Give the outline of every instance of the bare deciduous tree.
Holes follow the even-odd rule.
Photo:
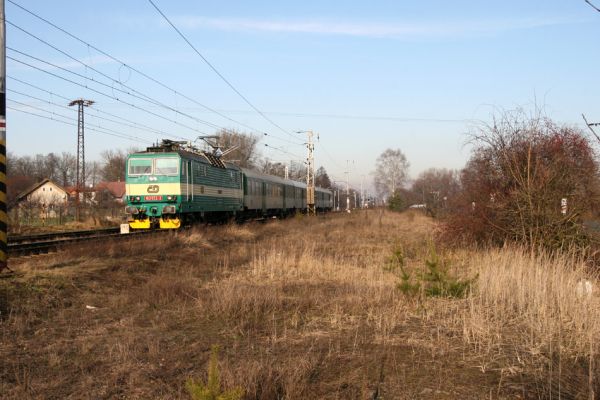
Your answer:
[[[100,174],[102,180],[112,182],[125,180],[125,165],[127,156],[127,152],[123,150],[107,150],[103,152],[102,151],[101,155],[104,165]]]
[[[223,158],[226,160],[232,162],[244,168],[253,168],[258,167],[258,161],[260,156],[257,150],[257,145],[259,141],[259,137],[251,134],[232,130],[222,130],[217,133],[218,138],[218,143],[225,151],[235,148]]]
[[[388,148],[377,158],[376,165],[376,169],[374,173],[374,179],[375,187],[379,195],[385,198],[391,195],[405,183],[407,178],[409,163],[400,149],[396,149],[396,150]]]
[[[438,211],[445,208],[449,201],[456,197],[460,190],[460,184],[458,171],[446,169],[431,168],[421,173],[413,182],[411,188],[411,193],[408,199],[427,205],[427,210],[433,215],[437,215]]]
[[[285,165],[281,162],[273,162],[266,158],[260,161],[260,171],[266,174],[273,175],[281,177],[285,177]]]
[[[66,187],[74,183],[75,178],[74,176],[74,172],[76,168],[76,157],[72,154],[64,152],[58,158],[56,167],[58,178],[58,183],[64,187]]]

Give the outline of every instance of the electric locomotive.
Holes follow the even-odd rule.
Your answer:
[[[145,151],[129,155],[127,162],[126,186],[127,200],[126,212],[130,217],[130,227],[134,229],[147,229],[151,228],[176,229],[188,220],[222,218],[232,216],[243,210],[242,172],[239,167],[222,161],[210,153],[196,151],[180,142],[165,140],[159,145],[150,147]]]

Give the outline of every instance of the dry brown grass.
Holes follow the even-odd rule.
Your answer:
[[[475,291],[468,300],[464,320],[464,335],[484,357],[482,368],[500,368],[504,377],[510,381],[524,373],[533,377],[536,391],[542,397],[586,398],[598,388],[599,371],[594,365],[598,359],[597,341],[600,336],[600,302],[597,275],[591,273],[584,263],[573,255],[554,256],[529,254],[517,249],[502,249],[477,254],[471,264],[479,275]],[[578,285],[588,279],[595,286],[596,294],[583,292]]]
[[[568,288],[585,274],[581,266],[566,259],[532,259],[512,249],[478,254],[470,250],[446,250],[441,256],[452,260],[452,273],[468,277],[479,274],[475,289],[467,299],[407,297],[398,290],[399,272],[385,267],[394,249],[402,248],[406,268],[417,277],[429,255],[436,224],[419,213],[398,214],[372,210],[362,213],[311,218],[302,217],[259,224],[216,226],[146,239],[82,245],[61,253],[24,260],[13,266],[17,273],[0,281],[0,357],[4,362],[0,372],[0,398],[187,398],[183,385],[188,376],[204,379],[211,345],[221,345],[220,369],[225,387],[244,387],[247,399],[296,399],[319,398],[343,399],[486,398],[543,398],[556,393],[551,382],[561,382],[561,392],[576,398],[580,393],[562,383],[570,377],[586,385],[590,338],[597,333],[597,299],[570,298]],[[547,363],[558,354],[562,363]],[[559,380],[554,366],[562,368]]]

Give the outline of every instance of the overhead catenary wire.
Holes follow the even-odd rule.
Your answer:
[[[77,124],[66,121],[53,118],[49,116],[42,115],[28,111],[13,107],[7,105],[7,109],[26,114],[50,120],[71,126],[77,126]],[[89,129],[86,124],[86,129],[97,132],[103,134],[121,138],[124,139],[134,141],[140,144],[140,140],[129,137],[125,137],[120,135],[96,129],[95,127],[89,127]],[[144,140],[143,139],[142,143],[151,143],[151,142]]]
[[[156,130],[152,128],[140,125],[136,123],[131,123],[119,121],[114,119],[108,118],[93,114],[88,112],[87,116],[125,126],[144,131],[149,131],[153,133],[165,135],[166,133],[162,131]],[[54,102],[16,90],[12,89],[7,89],[8,92],[15,93],[28,98],[52,105],[57,107],[66,109],[73,110],[73,109],[65,105]],[[96,112],[102,111],[92,107],[88,108]],[[66,97],[61,96],[62,97],[66,99]]]
[[[279,147],[272,146],[268,144],[264,144],[264,146],[275,150],[292,156],[297,158],[298,159],[305,159],[301,156],[300,156],[297,154],[292,153]]]
[[[88,122],[86,122],[86,128],[89,126],[109,132],[110,132],[114,135],[120,135],[118,136],[126,139],[142,141],[147,142],[151,142],[147,139],[141,138],[124,133],[113,130],[99,125],[91,124]],[[55,116],[63,118],[69,120],[73,118],[66,115],[61,114],[25,103],[13,99],[9,99],[9,101],[22,106],[31,108],[38,111],[46,112]]]
[[[407,117],[383,115],[379,116],[375,115],[360,115],[344,114],[322,113],[299,113],[275,111],[263,111],[269,115],[275,115],[292,117],[305,118],[349,119],[350,120],[364,120],[375,121],[379,120],[383,121],[402,122],[415,122],[438,123],[472,123],[479,121],[475,119],[465,118],[460,119],[427,117]],[[228,110],[221,110],[232,113],[247,114],[251,111],[230,109]]]
[[[125,85],[121,84],[123,86],[136,93],[132,93],[97,80],[91,77],[86,76],[45,60],[40,59],[40,58],[24,52],[15,49],[11,47],[7,46],[7,49],[15,52],[32,59],[69,73],[81,78],[88,80],[115,91],[128,95],[132,97],[172,111],[179,115],[189,118],[198,123],[204,124],[216,129],[226,129],[210,122],[202,120],[191,115],[180,111],[170,106],[156,100]],[[87,68],[104,76],[105,74],[73,57],[68,56],[80,63]],[[120,82],[105,75],[115,83],[120,84]]]
[[[291,137],[296,137],[276,123],[261,111],[228,80],[187,38],[171,21],[152,0],[148,0],[149,2],[163,18],[177,33],[192,49],[210,68],[224,82],[247,104],[256,112],[268,122],[272,125]]]
[[[115,100],[136,109],[185,128],[200,134],[203,135],[207,135],[207,133],[184,124],[160,114],[156,113],[134,104],[123,100],[110,94],[107,94],[89,86],[75,81],[33,65],[26,62],[7,55],[6,58],[42,72],[75,85],[79,86],[105,97]],[[170,134],[169,136],[175,137],[175,138],[188,140],[188,138]]]
[[[34,17],[82,44],[107,57],[112,60],[156,84],[189,101],[229,121],[258,133],[261,133],[272,137],[281,139],[281,138],[258,129],[234,119],[217,110],[202,103],[169,86],[162,82],[103,50],[86,41],[64,29],[45,18],[15,2],[11,0],[8,0],[8,2]]]
[[[139,129],[147,130],[159,134],[169,136],[170,134],[168,133],[149,126],[109,112],[100,109],[95,106],[90,106],[89,109],[95,112],[115,118],[122,121],[121,124],[129,126],[134,126]],[[72,99],[28,82],[22,80],[13,76],[7,75],[8,78],[17,82],[48,94],[55,97],[65,100],[66,102],[70,102]],[[88,115],[96,116],[92,114],[88,114]]]
[[[135,123],[131,124],[117,121],[111,119],[88,113],[87,115],[99,119],[143,130],[147,129],[155,132],[156,133],[170,135],[161,131],[157,131],[152,128],[141,126],[134,126],[139,124]],[[45,103],[69,110],[73,110],[66,106],[28,94],[12,89],[8,89],[8,91]],[[68,97],[60,95],[24,81],[17,78],[11,77],[11,79],[39,90],[67,101],[71,101]],[[265,143],[265,146],[297,157],[298,156],[294,154],[281,149],[282,148],[271,146]],[[92,106],[91,110],[97,111],[101,111]],[[19,103],[25,106],[36,107],[23,103]],[[112,115],[112,114],[104,112],[105,114]],[[39,110],[42,111],[49,111],[45,110]],[[65,116],[61,116],[66,118]]]

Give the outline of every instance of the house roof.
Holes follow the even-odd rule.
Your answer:
[[[96,187],[96,191],[105,190],[109,192],[116,198],[121,198],[125,195],[126,191],[125,182],[123,181],[118,181],[116,182],[102,182],[98,183]]]
[[[39,182],[32,185],[23,191],[17,196],[16,200],[19,201],[23,200],[27,196],[42,186],[47,183],[51,183],[61,190],[67,193],[67,191],[55,182],[47,178]]]

